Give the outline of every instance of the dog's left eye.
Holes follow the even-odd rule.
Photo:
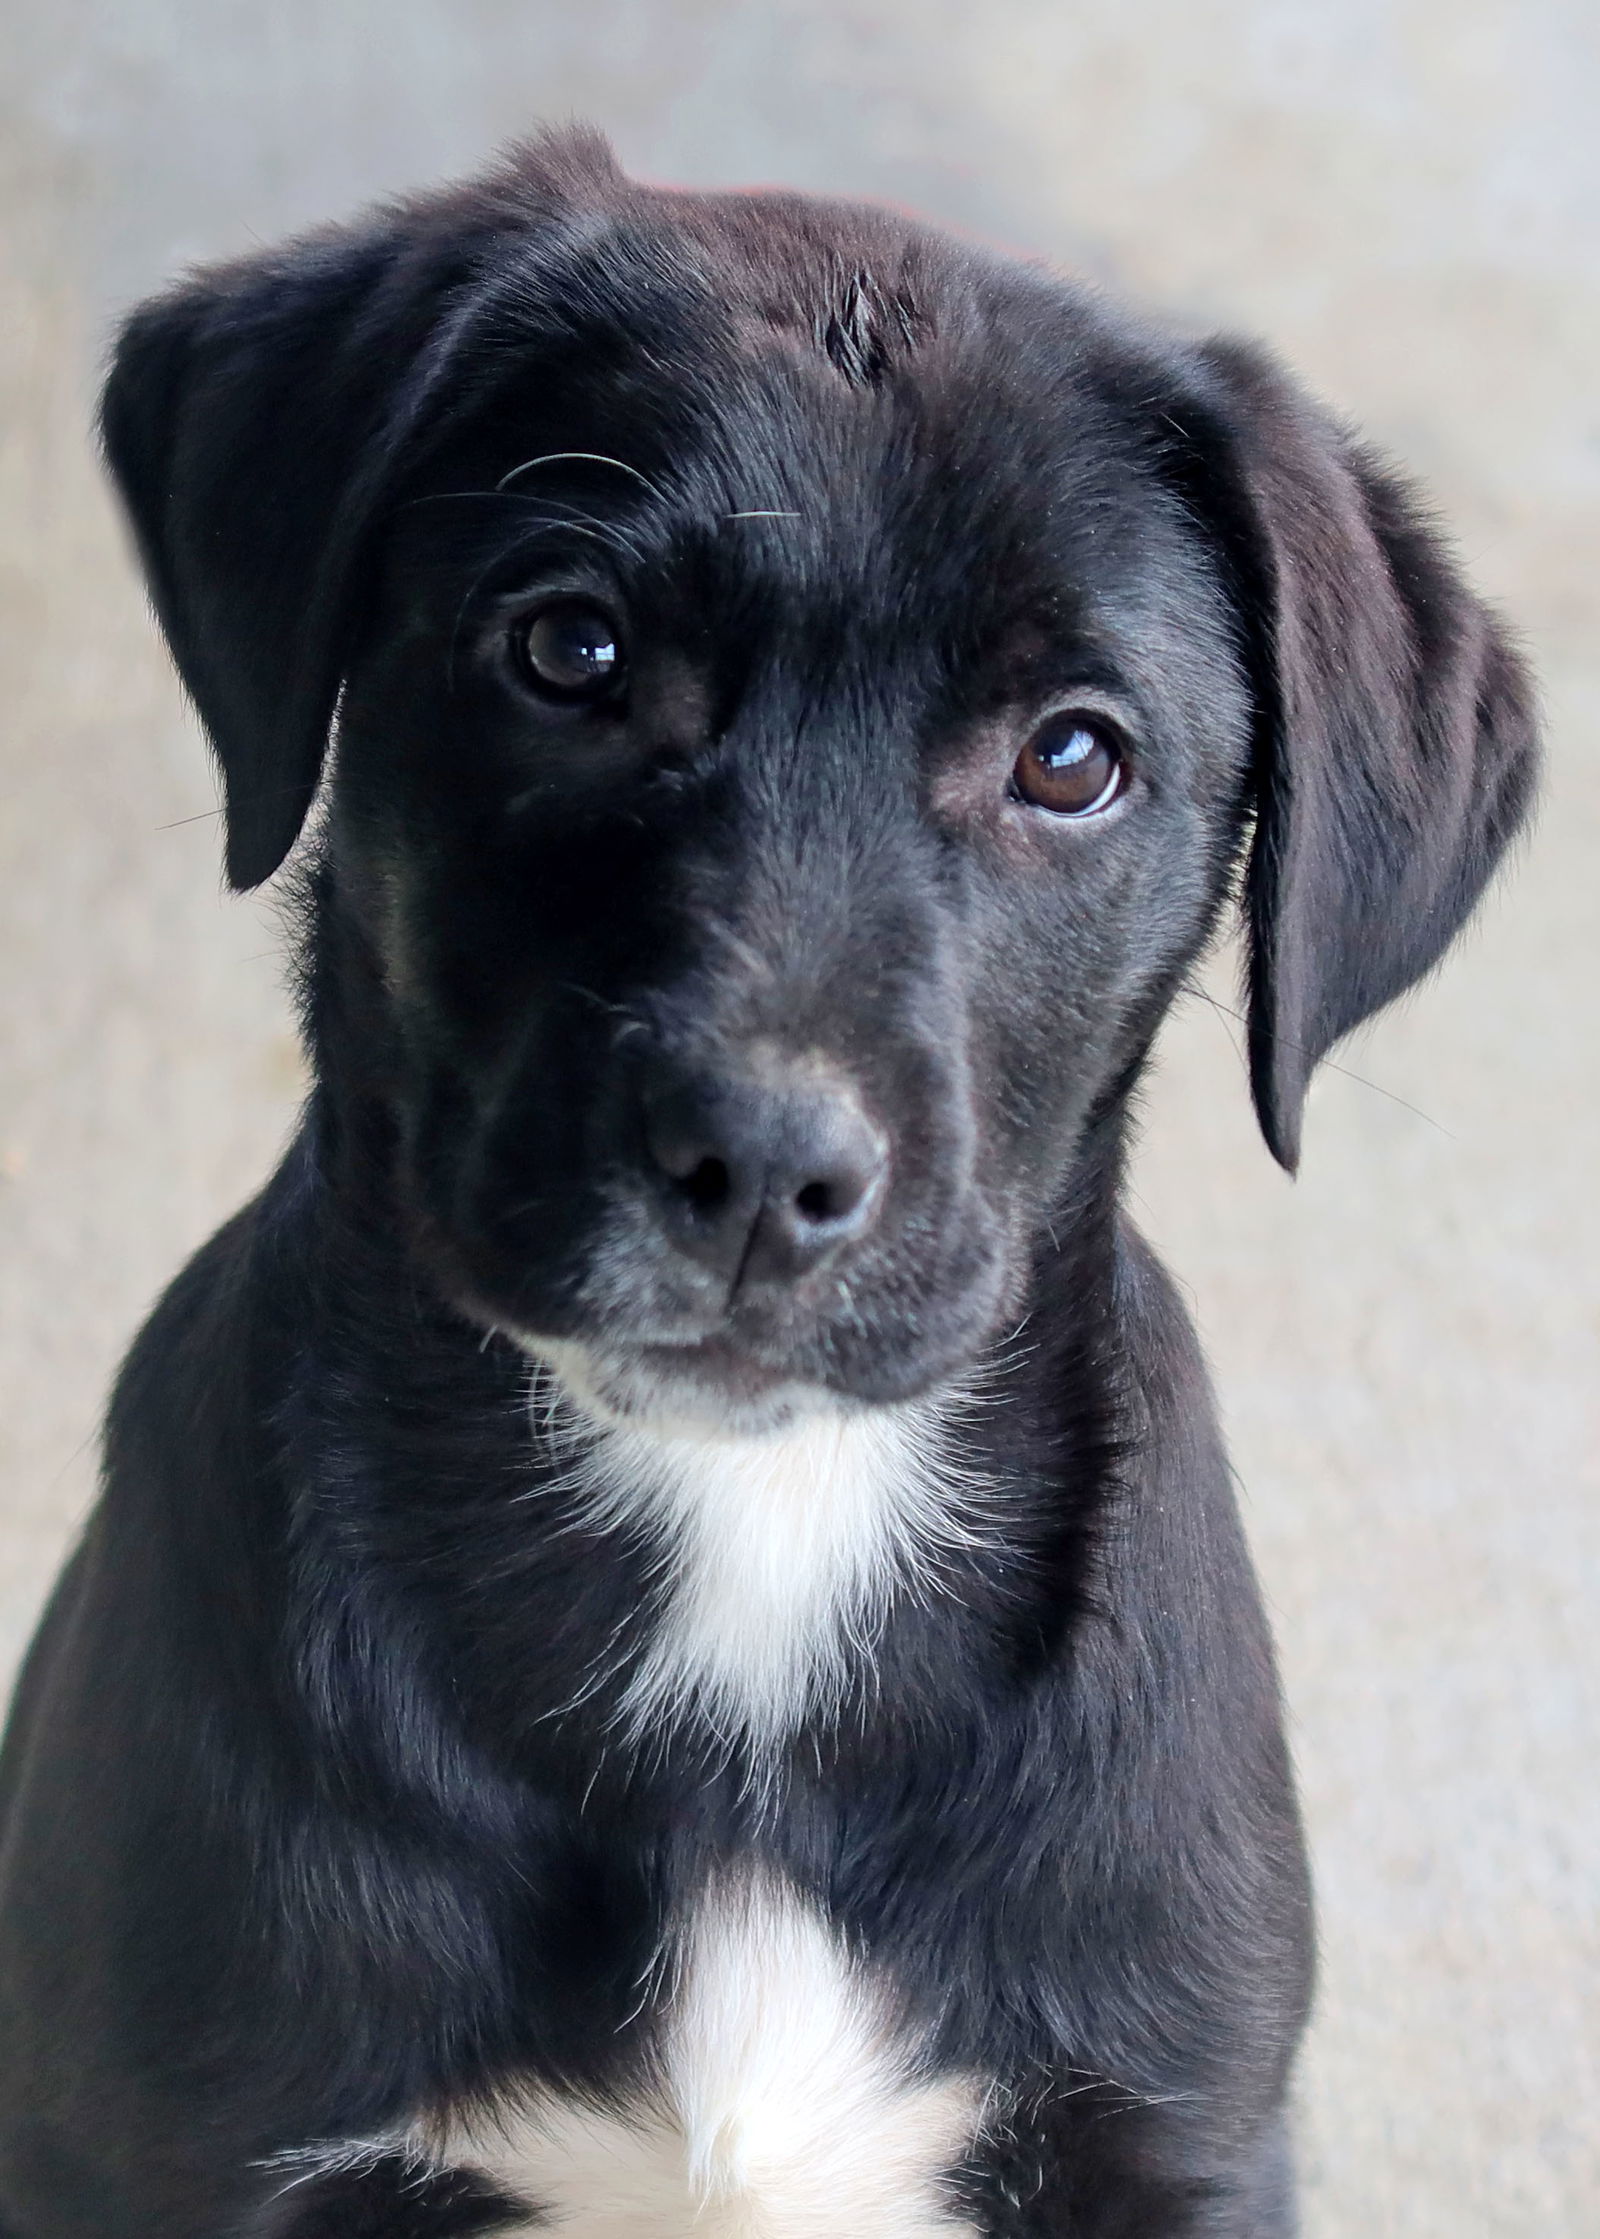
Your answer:
[[[1126,763],[1120,743],[1106,724],[1073,712],[1048,719],[1026,744],[1013,769],[1012,786],[1017,798],[1058,816],[1082,818],[1102,812],[1117,799],[1126,782]]]
[[[582,600],[563,598],[519,618],[512,631],[512,647],[521,675],[544,697],[568,703],[598,699],[612,691],[621,679],[624,661],[620,632],[612,618],[598,605]]]

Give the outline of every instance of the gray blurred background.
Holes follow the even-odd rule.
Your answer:
[[[1545,677],[1553,756],[1540,830],[1444,972],[1326,1070],[1313,1104],[1303,1180],[1291,1188],[1253,1137],[1232,1016],[1192,1001],[1167,1034],[1138,1185],[1149,1228],[1195,1296],[1281,1641],[1321,1886],[1325,1979],[1300,2093],[1310,2239],[1591,2239],[1600,2229],[1600,1528],[1596,1183],[1600,453],[1600,10],[1583,0],[593,0],[0,0],[0,1669],[16,1654],[93,1483],[95,1418],[114,1361],[158,1286],[263,1174],[290,1124],[300,1083],[268,904],[220,898],[212,775],[151,627],[86,432],[110,318],[186,260],[224,253],[460,167],[538,119],[594,118],[638,172],[689,183],[773,182],[890,199],[1131,290],[1189,322],[1256,329],[1432,485],[1477,577],[1522,629]],[[1208,982],[1222,1005],[1237,1000],[1226,954]]]

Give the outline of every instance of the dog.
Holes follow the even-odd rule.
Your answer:
[[[1316,1061],[1440,958],[1525,815],[1537,754],[1528,677],[1407,488],[1252,345],[1171,335],[1094,294],[891,213],[779,193],[697,195],[630,184],[593,135],[537,139],[479,179],[190,279],[132,316],[105,389],[103,437],[168,642],[221,765],[232,886],[288,873],[313,1090],[282,1168],[179,1276],[133,1347],[109,1409],[103,1494],[25,1663],[0,1775],[0,2227],[8,2239],[411,2239],[547,2230],[603,2239],[1280,2239],[1295,2227],[1284,2101],[1312,1975],[1309,1891],[1273,1663],[1195,1336],[1122,1200],[1131,1100],[1158,1022],[1236,897],[1248,932],[1250,1084],[1268,1147],[1291,1170]]]

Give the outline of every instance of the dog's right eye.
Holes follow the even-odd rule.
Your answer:
[[[624,662],[620,633],[612,617],[594,603],[574,598],[552,602],[520,617],[512,629],[512,649],[520,675],[543,697],[568,704],[597,700],[613,692],[623,676]]]

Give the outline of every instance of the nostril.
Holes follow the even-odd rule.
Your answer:
[[[730,1195],[732,1184],[728,1167],[722,1159],[708,1155],[701,1158],[692,1170],[680,1179],[679,1186],[684,1196],[697,1210],[710,1211],[722,1205]]]
[[[826,1181],[813,1181],[802,1187],[795,1195],[794,1202],[798,1211],[811,1221],[821,1223],[833,1218],[837,1210],[834,1191]]]

